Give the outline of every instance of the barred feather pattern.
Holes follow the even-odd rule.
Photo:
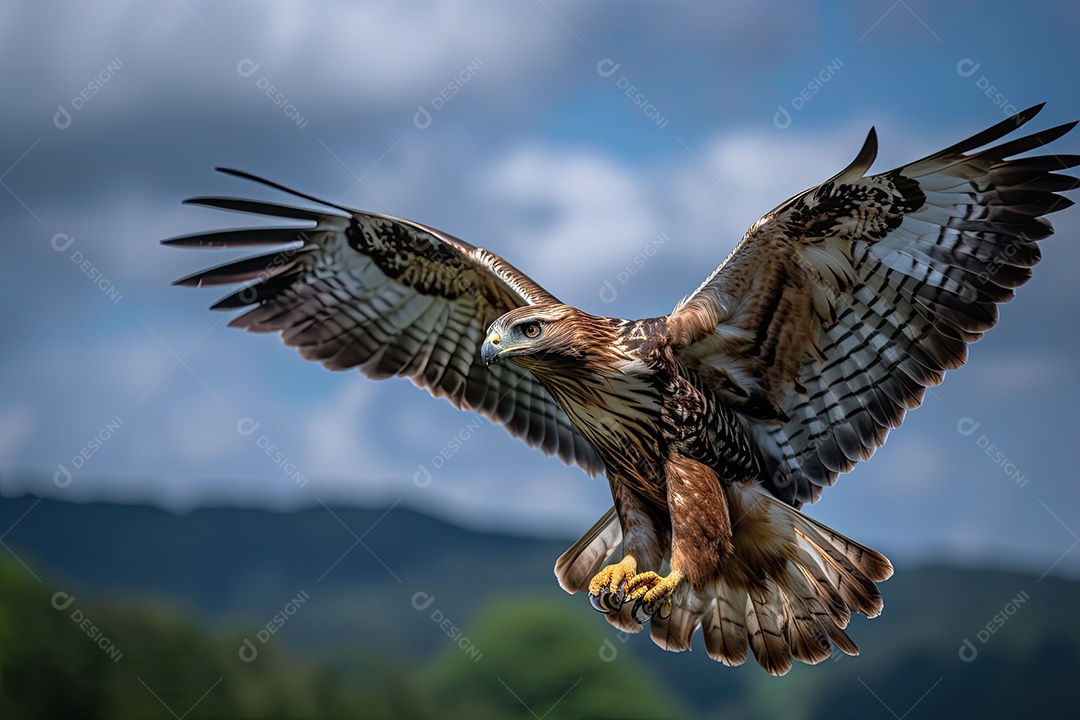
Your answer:
[[[785,674],[796,660],[812,664],[827,658],[833,646],[850,655],[859,651],[844,631],[853,612],[875,617],[883,607],[876,584],[892,574],[888,559],[798,512],[800,504],[817,500],[822,490],[871,454],[922,400],[924,392],[966,361],[967,347],[997,322],[998,310],[1029,277],[1040,256],[1038,242],[1053,231],[1044,215],[1073,204],[1056,193],[1080,187],[1077,177],[1055,172],[1080,165],[1080,156],[1050,155],[1012,159],[1014,155],[1043,147],[1073,128],[1074,122],[980,150],[1032,119],[1038,106],[934,155],[887,173],[866,177],[877,148],[873,131],[855,161],[829,181],[785,203],[754,225],[729,259],[666,319],[678,360],[711,387],[717,398],[737,411],[763,462],[760,485],[733,483],[724,486],[732,506],[732,554],[723,558],[710,582],[679,585],[672,597],[671,616],[650,619],[651,639],[668,651],[688,650],[699,627],[711,658],[736,666],[752,655],[770,674]],[[565,589],[578,590],[619,541],[616,518],[609,518],[560,558],[557,573]]]
[[[1080,186],[1077,176],[1055,172],[1080,164],[1078,156],[1050,155],[1010,159],[1015,154],[1041,149],[1076,125],[1065,124],[980,150],[1028,122],[1042,108],[1038,105],[945,150],[887,173],[865,177],[877,150],[873,131],[854,163],[830,180],[786,202],[753,226],[734,253],[670,318],[686,343],[681,356],[689,363],[711,366],[743,382],[743,395],[766,397],[775,409],[774,417],[745,415],[768,472],[762,481],[778,497],[797,506],[818,499],[823,488],[873,454],[908,411],[921,404],[925,391],[967,360],[967,347],[998,321],[997,304],[1010,300],[1041,257],[1037,241],[1051,234],[1052,226],[1042,215],[1069,207],[1073,202],[1056,193]],[[804,333],[794,328],[799,308],[814,309]],[[779,301],[794,309],[776,313]]]
[[[858,655],[858,647],[844,631],[853,611],[875,618],[884,607],[876,583],[891,577],[893,567],[883,556],[815,521],[770,494],[756,483],[729,485],[734,517],[734,549],[712,581],[696,588],[685,583],[676,588],[669,616],[655,615],[649,623],[651,640],[667,651],[690,651],[693,637],[700,627],[708,656],[728,666],[742,665],[751,655],[771,674],[782,675],[790,670],[796,660],[813,665],[829,657],[834,646],[848,655]],[[555,571],[562,587],[569,592],[583,590],[608,557],[621,555],[621,532],[616,514],[610,509],[591,530],[558,560]],[[614,612],[605,617],[620,629],[635,631]]]
[[[163,244],[180,247],[219,247],[286,246],[270,253],[231,262],[178,280],[178,285],[197,286],[248,283],[213,306],[216,310],[247,310],[229,323],[252,332],[279,332],[284,342],[332,370],[358,368],[370,378],[400,376],[461,408],[474,410],[505,426],[511,434],[594,475],[604,469],[598,455],[531,373],[510,364],[486,368],[478,355],[489,324],[509,310],[538,302],[558,302],[533,281],[494,254],[414,222],[339,206],[239,171],[222,170],[322,205],[320,210],[238,198],[211,197],[188,200],[192,204],[306,222],[307,226],[257,228],[193,234],[167,240]]]
[[[867,459],[931,387],[967,360],[967,347],[997,322],[998,310],[1029,277],[1040,256],[1038,241],[1053,231],[1043,216],[1072,204],[1057,193],[1080,187],[1080,179],[1057,171],[1080,165],[1080,156],[1014,156],[1041,148],[1073,128],[1074,122],[993,145],[1038,113],[1038,105],[934,155],[883,174],[866,176],[877,152],[874,130],[853,162],[830,180],[782,204],[753,225],[728,259],[666,318],[632,321],[592,317],[589,323],[566,326],[569,339],[539,352],[526,342],[508,362],[484,367],[479,352],[486,330],[527,310],[549,320],[580,316],[494,254],[412,221],[344,208],[238,171],[225,171],[320,204],[320,210],[238,198],[195,198],[195,204],[306,223],[302,226],[244,229],[177,237],[165,243],[182,247],[276,247],[273,252],[229,263],[177,281],[190,286],[248,283],[213,307],[246,310],[230,324],[256,332],[280,332],[283,341],[333,370],[356,367],[371,377],[403,376],[457,406],[482,412],[528,442],[594,473],[607,465],[616,506],[557,561],[556,574],[565,590],[584,590],[605,561],[625,551],[644,558],[637,570],[671,570],[678,576],[669,613],[649,620],[652,639],[667,650],[687,650],[700,627],[709,656],[733,666],[753,655],[770,674],[786,674],[795,660],[818,663],[836,646],[850,654],[858,650],[844,630],[853,612],[876,617],[883,605],[876,584],[892,575],[889,560],[798,512],[859,461]],[[640,629],[628,604],[606,618],[620,629]],[[682,400],[657,378],[692,377]],[[619,345],[609,331],[633,326],[640,337]],[[680,468],[683,496],[671,495],[670,468]],[[551,325],[538,344],[559,340]],[[606,359],[602,373],[590,359]]]

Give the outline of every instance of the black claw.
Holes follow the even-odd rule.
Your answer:
[[[634,621],[642,625],[649,621],[654,615],[656,611],[656,606],[652,603],[645,603],[642,599],[638,599],[635,603],[631,612],[631,616]]]
[[[605,614],[620,611],[626,599],[626,581],[622,580],[614,593],[607,588],[602,588],[597,595],[589,594],[590,603],[594,609]]]
[[[612,593],[610,603],[613,611],[619,611],[623,605],[626,599],[626,580],[624,579],[617,588],[616,592]]]
[[[612,594],[610,591],[604,593],[602,597],[602,601],[606,607],[608,612],[618,612],[621,608],[624,601],[624,596],[621,590]]]

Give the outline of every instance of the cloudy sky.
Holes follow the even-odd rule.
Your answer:
[[[76,501],[148,502],[178,511],[220,503],[283,509],[325,501],[370,506],[399,502],[472,527],[567,537],[587,527],[609,504],[606,485],[507,438],[501,429],[426,396],[403,380],[376,382],[306,363],[274,338],[227,329],[228,317],[206,309],[222,292],[169,287],[172,280],[226,259],[216,253],[164,248],[157,241],[177,234],[248,224],[247,218],[179,204],[187,196],[221,194],[280,199],[265,189],[211,171],[216,166],[237,167],[348,205],[417,219],[500,253],[566,301],[600,315],[643,316],[665,313],[719,264],[751,222],[783,199],[830,176],[854,156],[871,124],[880,135],[879,171],[929,154],[1036,102],[1049,102],[1034,126],[1044,127],[1080,117],[1074,74],[1080,11],[1075,3],[933,3],[922,0],[872,0],[852,4],[555,2],[429,3],[283,3],[164,0],[148,2],[6,2],[0,9],[0,87],[5,119],[0,144],[0,201],[7,261],[0,265],[5,312],[0,317],[0,489],[6,497],[28,492]],[[1079,212],[1061,212],[1035,277],[1003,311],[1001,323],[874,457],[826,494],[810,513],[855,538],[895,555],[1080,572],[1080,496],[1073,453],[1078,424],[1071,406],[1080,390],[1076,317]],[[1057,152],[1080,153],[1080,133],[1056,143]]]

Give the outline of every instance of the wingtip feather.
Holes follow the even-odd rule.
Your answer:
[[[878,147],[877,135],[875,127],[871,127],[859,151],[850,164],[830,180],[834,182],[851,182],[863,177],[869,170],[876,158]]]

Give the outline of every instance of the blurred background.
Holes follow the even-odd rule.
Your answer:
[[[849,163],[871,125],[879,132],[878,172],[929,154],[1041,101],[1048,105],[1030,127],[1039,129],[1080,118],[1073,72],[1080,8],[1067,2],[938,4],[917,0],[790,4],[561,2],[391,3],[151,2],[8,2],[0,10],[0,95],[6,102],[0,148],[0,204],[7,262],[0,264],[0,497],[0,706],[8,717],[728,717],[931,717],[1071,706],[1064,679],[1080,671],[1080,639],[1070,614],[1080,600],[1080,499],[1072,455],[1077,424],[1067,403],[1080,392],[1075,314],[1080,212],[1060,212],[1033,281],[1002,309],[1002,320],[876,455],[829,491],[808,514],[891,557],[898,575],[883,586],[885,614],[850,630],[864,652],[772,679],[755,666],[723,669],[702,652],[668,656],[643,637],[618,636],[580,598],[563,595],[550,571],[555,558],[611,504],[606,485],[508,438],[503,430],[395,379],[378,383],[304,362],[275,338],[227,329],[228,316],[205,310],[223,291],[172,289],[170,281],[237,256],[162,248],[158,240],[199,230],[252,225],[257,220],[179,204],[186,197],[218,194],[285,199],[266,189],[212,171],[234,166],[335,202],[421,221],[499,253],[568,303],[597,314],[637,317],[663,314],[710,273],[759,215]],[[1069,134],[1049,150],[1080,153],[1080,135]]]

